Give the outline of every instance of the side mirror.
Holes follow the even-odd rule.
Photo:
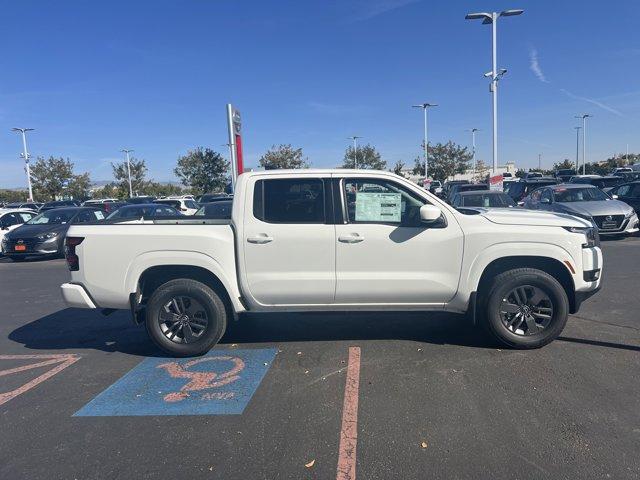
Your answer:
[[[547,198],[542,198],[540,201],[541,204],[551,204],[551,200]]]
[[[4,225],[0,225],[0,230],[8,230],[8,226]]]
[[[427,223],[432,223],[436,221],[441,217],[442,214],[441,209],[433,205],[427,204],[420,207],[420,218],[422,222]]]

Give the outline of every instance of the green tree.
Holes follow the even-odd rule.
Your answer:
[[[348,147],[345,152],[342,168],[356,168],[361,169],[386,170],[386,162],[382,159],[380,154],[374,147],[369,144],[357,148],[357,152],[353,147]]]
[[[78,175],[74,174],[74,164],[68,159],[51,157],[47,159],[40,157],[37,160],[31,167],[31,175],[34,197],[40,200],[52,200],[62,197],[70,197],[82,199],[87,197],[90,184],[89,173]]]
[[[476,165],[475,173],[473,179],[474,181],[479,182],[485,182],[489,174],[489,167],[485,164],[483,160],[477,160]]]
[[[128,197],[128,189],[126,195],[122,195],[122,193],[115,182],[112,182],[107,184],[100,188],[94,190],[92,194],[92,198],[98,199],[105,198],[118,198],[123,199]]]
[[[413,175],[424,176],[425,174],[425,165],[423,157],[417,156],[414,160],[414,166],[412,170]]]
[[[405,167],[405,163],[403,162],[404,161],[398,160],[391,171],[397,175],[403,176],[402,175],[402,171],[403,171]]]
[[[553,166],[552,170],[555,171],[562,169],[571,169],[575,170],[576,166],[575,163],[566,158],[561,162],[557,162],[553,164]]]
[[[472,154],[467,147],[463,147],[451,141],[444,144],[440,143],[433,145],[429,145],[429,173],[432,178],[444,182],[450,177],[456,174],[464,174],[469,168],[470,161],[472,158]]]
[[[144,193],[146,195],[150,195],[158,197],[174,195],[180,195],[184,193],[182,188],[178,185],[173,184],[169,183],[160,183],[158,182],[150,181],[145,184]]]
[[[174,172],[181,181],[183,185],[189,187],[194,194],[200,194],[223,191],[229,180],[229,162],[224,159],[221,154],[210,149],[199,147],[183,156],[178,159]]]
[[[142,194],[147,183],[146,179],[147,169],[145,160],[139,160],[132,157],[129,162],[130,166],[132,190],[133,190],[133,196]],[[128,170],[126,161],[111,164],[114,177],[116,181],[116,188],[118,192],[118,196],[122,198],[127,198],[129,195]]]
[[[518,178],[524,178],[527,172],[524,169],[520,168],[515,172],[515,177]]]
[[[26,201],[29,193],[25,190],[4,189],[0,189],[0,202],[4,202],[8,203],[20,201]]]
[[[309,167],[308,158],[304,158],[303,155],[302,148],[294,149],[291,144],[282,144],[278,146],[273,145],[271,149],[264,154],[259,160],[259,164],[266,169],[296,169],[307,168]]]

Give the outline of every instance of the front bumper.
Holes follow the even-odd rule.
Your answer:
[[[640,228],[638,216],[635,214],[628,219],[624,219],[622,223],[618,228],[608,229],[603,228],[599,227],[598,230],[600,236],[609,236],[627,234],[632,234],[638,232]]]
[[[95,309],[97,306],[83,286],[79,284],[69,283],[61,284],[61,292],[63,299],[67,305],[67,306],[75,308],[90,308]]]
[[[5,238],[1,244],[2,253],[5,255],[18,256],[26,256],[55,255],[61,253],[60,242],[58,238],[55,238],[51,240],[40,241],[34,238],[25,239],[19,244],[13,240],[9,240]],[[17,246],[23,247],[25,250],[16,250]]]

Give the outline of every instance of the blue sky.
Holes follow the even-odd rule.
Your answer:
[[[31,154],[69,157],[80,171],[89,171],[95,181],[111,179],[110,162],[120,158],[119,150],[127,146],[148,163],[151,178],[172,181],[176,158],[195,146],[207,146],[226,153],[225,103],[232,102],[242,111],[246,162],[251,167],[272,144],[289,143],[302,148],[315,168],[339,165],[350,135],[357,134],[378,148],[390,166],[399,159],[411,162],[420,152],[422,116],[411,104],[428,101],[441,105],[430,112],[430,140],[470,144],[469,128],[479,128],[478,157],[491,161],[491,99],[483,73],[490,70],[490,26],[463,20],[466,12],[525,8],[524,15],[500,20],[498,35],[498,64],[509,71],[500,85],[500,161],[513,160],[521,167],[536,166],[539,152],[545,165],[575,154],[575,114],[586,112],[595,116],[588,123],[588,161],[625,151],[640,152],[640,2],[633,0],[604,3],[600,1],[443,1],[395,0],[289,1],[174,0],[89,2],[75,1],[53,2],[24,0],[2,4],[0,53],[0,187],[21,187],[25,183],[18,136],[9,129],[19,125],[37,129],[29,138]]]

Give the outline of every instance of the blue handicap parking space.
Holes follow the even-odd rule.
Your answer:
[[[275,357],[277,349],[234,349],[232,350],[213,350],[205,356],[187,359],[165,358],[147,358],[77,412],[74,416],[124,416],[241,414],[257,389]]]

